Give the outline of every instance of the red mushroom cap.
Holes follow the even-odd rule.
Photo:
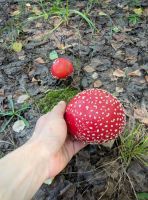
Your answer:
[[[125,126],[126,122],[126,118],[123,106],[122,105],[117,98],[116,98],[106,91],[99,89],[88,89],[78,94],[71,100],[67,106],[65,116],[66,121],[71,135],[76,139],[80,141],[91,143],[102,143],[117,138],[118,136],[123,130]]]
[[[73,65],[69,59],[65,58],[57,58],[53,63],[52,67],[51,68],[51,73],[54,78],[60,79],[64,79],[71,75],[72,74],[74,70]]]

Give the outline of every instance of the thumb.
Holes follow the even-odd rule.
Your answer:
[[[51,113],[55,116],[59,117],[63,117],[63,116],[65,112],[66,107],[66,103],[64,101],[60,101],[51,111]]]

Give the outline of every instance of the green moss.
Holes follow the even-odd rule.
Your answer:
[[[63,100],[67,102],[68,103],[72,97],[74,97],[79,91],[79,90],[72,88],[60,88],[62,89],[55,90],[51,90],[47,92],[45,96],[38,101],[37,104],[39,108],[42,113],[46,113],[52,109],[59,101]]]

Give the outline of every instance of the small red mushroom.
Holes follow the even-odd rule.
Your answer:
[[[119,134],[123,131],[126,123],[126,118],[123,106],[122,105],[113,95],[101,89],[88,89],[78,94],[71,100],[67,106],[65,116],[66,121],[71,135],[77,140],[89,143],[103,143],[113,139],[117,138]]]
[[[53,63],[52,67],[51,68],[51,73],[54,78],[60,79],[64,79],[71,75],[72,74],[74,70],[73,65],[69,59],[65,58],[57,58]]]

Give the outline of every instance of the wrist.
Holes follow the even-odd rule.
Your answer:
[[[50,156],[50,151],[44,143],[44,142],[40,140],[37,138],[32,138],[25,144],[30,152],[31,156],[34,161],[35,166],[42,166],[43,170],[42,173],[44,174],[42,174],[44,178],[45,181],[48,177],[49,179],[49,173],[48,173],[50,157],[51,155]]]

